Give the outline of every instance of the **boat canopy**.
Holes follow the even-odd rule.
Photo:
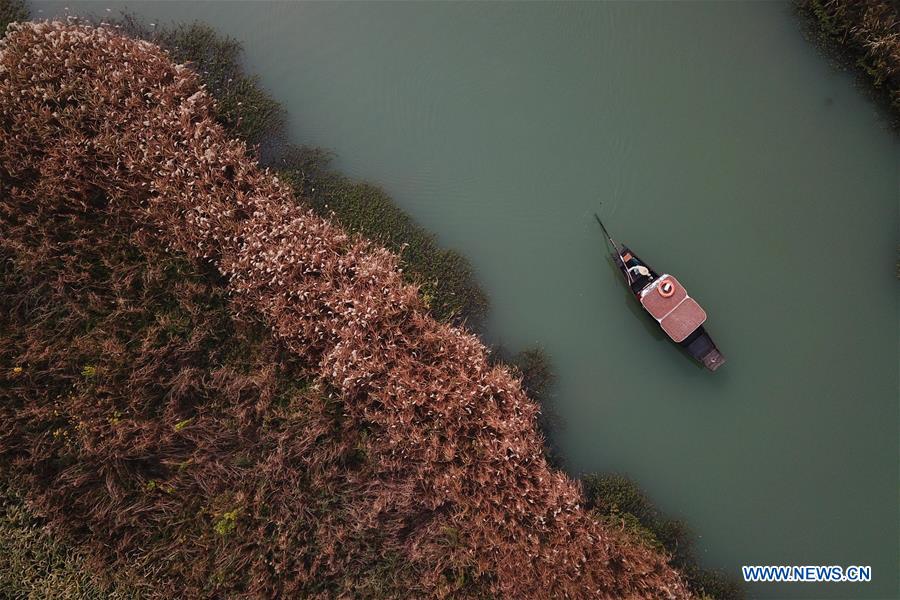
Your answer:
[[[640,301],[642,305],[659,323],[662,328],[674,342],[680,343],[705,322],[707,315],[701,306],[688,295],[684,287],[672,275],[664,274],[651,283],[640,292]]]

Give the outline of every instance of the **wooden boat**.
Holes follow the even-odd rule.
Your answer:
[[[599,216],[594,214],[612,248],[611,257],[623,276],[627,285],[643,307],[657,322],[670,339],[682,347],[694,358],[712,372],[724,364],[725,360],[703,326],[707,318],[706,312],[688,293],[676,278],[668,274],[658,274],[643,261],[628,247],[613,240],[607,231]]]

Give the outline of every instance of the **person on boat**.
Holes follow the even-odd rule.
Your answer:
[[[628,267],[629,272],[636,278],[639,276],[648,277],[650,276],[650,271],[646,266],[638,264],[633,266]]]
[[[624,253],[619,255],[627,272],[630,287],[636,293],[645,287],[652,279],[653,275],[649,268],[640,261],[629,251],[625,249]]]

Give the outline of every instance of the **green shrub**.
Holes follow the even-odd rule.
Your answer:
[[[215,523],[214,529],[217,534],[224,536],[231,534],[235,529],[239,513],[238,509],[223,513],[221,516]]]
[[[629,513],[633,515],[642,523],[648,526],[655,524],[658,517],[656,510],[649,501],[645,494],[631,480],[624,476],[616,474],[606,474],[604,475],[590,475],[583,478],[583,485],[587,506],[604,514],[614,514]]]
[[[520,352],[512,357],[511,363],[521,375],[523,387],[530,397],[542,404],[548,397],[555,381],[555,377],[547,354],[541,348],[530,348]]]

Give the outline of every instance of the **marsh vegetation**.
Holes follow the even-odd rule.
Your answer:
[[[891,121],[895,129],[900,125],[900,11],[897,3],[889,0],[872,0],[865,2],[850,0],[796,0],[797,9],[807,17],[807,22],[816,39],[846,66],[856,69],[865,76],[874,93],[893,114]]]
[[[537,407],[508,368],[488,365],[487,351],[477,338],[432,317],[419,289],[404,281],[395,255],[326,221],[298,202],[291,187],[257,167],[243,143],[229,139],[195,76],[154,47],[93,27],[45,23],[12,27],[5,41],[0,97],[4,125],[0,167],[3,182],[5,341],[4,420],[10,425],[0,444],[4,473],[56,530],[85,548],[97,563],[128,576],[146,595],[219,594],[398,595],[534,597],[667,594],[686,597],[688,592],[666,555],[582,510],[578,485],[547,465],[536,429]],[[86,81],[80,74],[82,64],[112,76]]]

